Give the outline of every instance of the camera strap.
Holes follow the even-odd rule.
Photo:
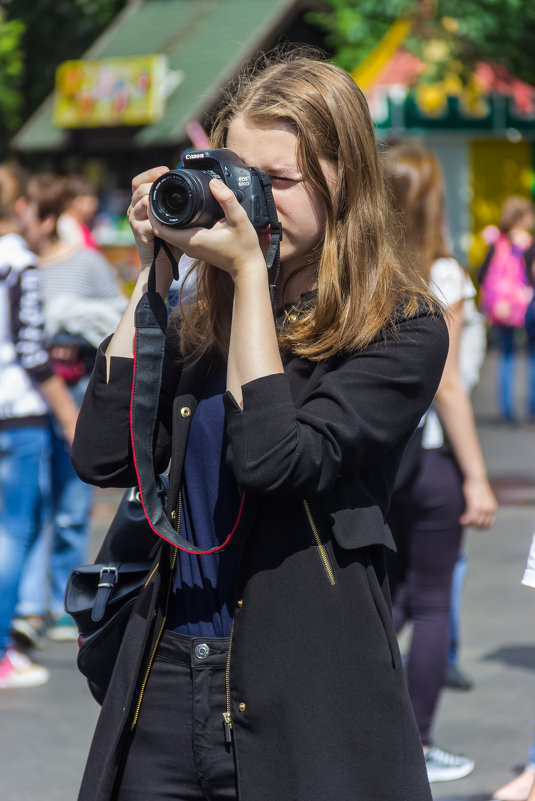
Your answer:
[[[266,202],[270,224],[270,243],[266,259],[266,263],[270,277],[270,282],[269,284],[271,301],[273,305],[275,292],[280,270],[280,244],[283,236],[282,225],[279,221],[275,203],[273,198],[271,182],[265,173],[258,168],[253,167],[249,170],[254,173],[258,178],[261,184]]]
[[[161,248],[163,249],[169,260],[171,265],[173,278],[175,280],[179,279],[178,263],[167,243],[158,237],[154,237],[154,241],[153,258],[148,278],[148,292],[156,292],[156,260]]]
[[[161,245],[155,240],[154,250],[155,254],[149,275],[148,291],[143,294],[135,310],[134,366],[130,410],[130,431],[134,464],[138,482],[140,499],[146,519],[155,534],[181,550],[197,555],[214,553],[227,547],[231,539],[234,544],[236,531],[246,525],[247,515],[243,514],[245,497],[243,492],[237,520],[233,528],[221,544],[211,549],[201,548],[183,537],[169,522],[161,497],[155,472],[154,459],[155,435],[165,352],[165,335],[167,327],[168,311],[164,300],[155,290],[155,260]],[[206,365],[199,361],[192,365],[184,366],[181,380],[185,381],[183,397],[187,402],[188,415],[183,415],[185,421],[194,408],[206,377]],[[178,265],[172,254],[162,242],[163,247],[173,264],[173,273],[178,279]]]
[[[180,535],[170,524],[159,495],[154,466],[154,443],[165,350],[165,334],[167,326],[167,308],[164,301],[156,289],[156,260],[162,248],[170,261],[174,280],[179,280],[178,263],[167,243],[155,236],[153,258],[148,278],[148,291],[144,293],[137,305],[135,313],[134,365],[130,412],[130,429],[134,464],[138,480],[140,498],[145,516],[151,528],[157,535],[181,550],[197,555],[217,552],[225,548],[242,522],[245,496],[243,492],[238,518],[233,528],[223,543],[216,547],[208,550],[198,547]],[[280,269],[280,242],[282,238],[282,226],[279,221],[269,179],[261,170],[253,168],[263,188],[270,221],[270,243],[266,259],[267,268],[270,275],[270,293],[272,304]],[[196,399],[191,396],[192,405]]]

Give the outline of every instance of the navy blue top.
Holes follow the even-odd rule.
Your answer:
[[[222,365],[213,368],[191,421],[183,474],[180,534],[196,545],[210,549],[224,541],[235,525],[239,511],[241,497],[233,474],[226,464],[227,445],[224,410],[222,397],[225,390],[225,369]],[[230,635],[235,597],[235,586],[239,548],[230,548],[217,553],[199,556],[178,550],[175,582],[169,608],[169,627],[179,633],[194,637],[226,637]]]

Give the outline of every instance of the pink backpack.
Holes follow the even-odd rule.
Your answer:
[[[484,279],[481,286],[480,305],[489,323],[519,328],[524,325],[527,308],[533,295],[533,289],[529,283],[522,251],[518,249],[513,250],[509,237],[503,234],[498,237],[494,245],[494,251]]]

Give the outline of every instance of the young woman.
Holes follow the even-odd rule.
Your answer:
[[[438,160],[417,141],[408,140],[390,148],[385,157],[388,184],[403,225],[403,244],[410,258],[440,300],[447,306],[450,347],[444,371],[433,406],[423,424],[420,458],[407,482],[394,494],[389,520],[399,552],[391,560],[394,623],[399,632],[410,619],[414,625],[407,662],[408,685],[424,750],[430,781],[454,780],[467,775],[473,768],[473,760],[443,750],[432,744],[432,726],[447,666],[450,626],[450,606],[452,575],[459,553],[464,525],[487,529],[494,521],[496,501],[488,480],[467,388],[469,377],[460,370],[468,355],[462,352],[466,304],[473,304],[474,288],[466,273],[450,254],[444,239],[444,189],[442,172]],[[464,340],[464,347],[472,343]]]
[[[249,167],[259,167],[269,175],[283,233],[280,272],[272,308],[265,259],[270,230],[257,233],[232,192],[217,179],[209,185],[225,216],[211,228],[177,229],[158,224],[148,209],[148,189],[167,168],[155,168],[135,178],[129,215],[143,266],[132,302],[112,340],[103,344],[81,413],[72,459],[82,478],[103,486],[127,486],[137,482],[130,449],[129,413],[134,330],[132,312],[145,287],[155,234],[197,260],[198,293],[180,309],[180,320],[170,324],[159,416],[156,469],[163,470],[171,458],[169,513],[186,536],[207,549],[223,542],[234,527],[229,549],[197,558],[162,542],[156,569],[132,616],[104,703],[80,794],[81,801],[191,799],[258,801],[377,801],[430,799],[422,751],[412,714],[391,619],[384,552],[393,545],[385,520],[395,475],[404,447],[437,388],[447,352],[447,331],[440,310],[417,273],[402,269],[387,237],[388,213],[372,125],[365,98],[347,73],[329,64],[299,55],[242,77],[212,129],[212,146],[232,149]],[[157,286],[164,298],[172,278],[167,259],[157,256]],[[203,390],[192,395],[189,376],[200,369],[205,375]]]

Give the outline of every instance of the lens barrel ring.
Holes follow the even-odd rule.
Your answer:
[[[180,169],[167,172],[155,181],[151,188],[149,199],[152,212],[158,221],[164,224],[179,228],[198,227],[196,226],[210,227],[223,216],[222,210],[210,191],[209,183],[213,176],[205,171]]]

